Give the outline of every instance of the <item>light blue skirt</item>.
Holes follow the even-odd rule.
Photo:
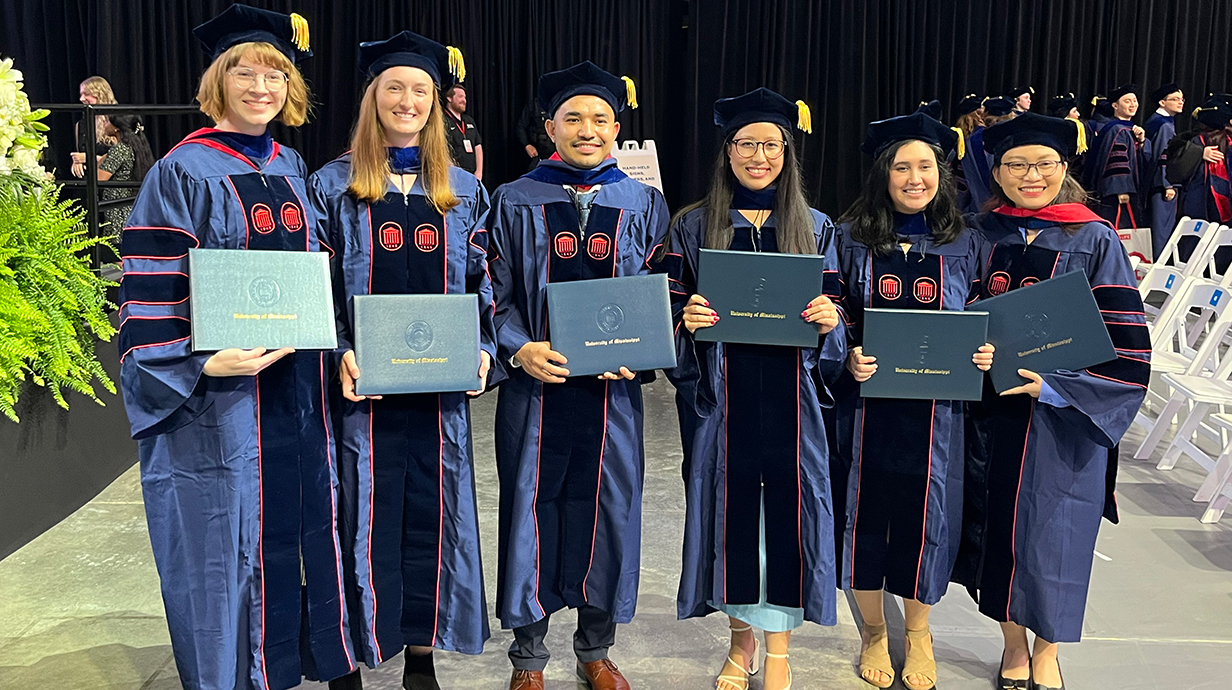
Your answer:
[[[766,575],[767,560],[765,538],[764,499],[763,494],[759,531],[759,560],[761,576],[760,597],[759,603],[755,604],[736,605],[718,604],[712,601],[708,602],[714,608],[755,628],[774,633],[791,631],[801,626],[804,621],[804,609],[774,605],[767,602],[766,585]]]

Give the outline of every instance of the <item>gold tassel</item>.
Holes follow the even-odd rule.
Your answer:
[[[798,110],[798,118],[797,127],[807,134],[812,134],[812,129],[811,110],[807,104],[801,100],[797,100],[795,104]]]
[[[639,108],[637,100],[636,87],[633,79],[627,76],[623,76],[620,78],[624,81],[626,88],[626,98],[628,106],[633,109]]]
[[[1076,153],[1079,154],[1085,153],[1088,149],[1085,125],[1078,119],[1073,118],[1066,118],[1073,122],[1077,129],[1076,144]]]
[[[962,130],[957,127],[951,127],[950,129],[954,131],[957,135],[957,146],[956,151],[958,160],[962,160],[965,155],[965,138]]]
[[[307,20],[301,15],[293,12],[290,17],[292,28],[292,41],[298,50],[302,52],[309,50],[310,44],[310,34]]]
[[[1196,108],[1192,111],[1191,117],[1196,118],[1197,118],[1199,113],[1204,109],[1200,107]]]
[[[1093,107],[1094,106],[1098,105],[1098,103],[1101,97],[1099,96],[1094,96],[1091,101],[1090,103]]]
[[[458,82],[464,82],[466,75],[466,69],[463,55],[460,49],[452,46],[447,46],[450,73],[456,78]]]

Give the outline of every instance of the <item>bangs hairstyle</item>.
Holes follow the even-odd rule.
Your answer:
[[[776,220],[776,238],[780,253],[801,254],[817,254],[818,250],[812,213],[804,193],[802,177],[799,167],[797,148],[792,133],[778,125],[785,144],[782,170],[774,183],[776,187],[774,216]],[[730,247],[735,232],[730,213],[734,186],[739,184],[730,166],[729,146],[733,141],[734,134],[723,140],[712,169],[711,180],[707,194],[700,200],[681,209],[671,220],[672,226],[685,215],[699,208],[706,208],[705,248],[725,250]],[[662,251],[667,252],[666,242]]]
[[[347,190],[361,201],[376,202],[385,197],[390,171],[385,130],[378,113],[377,92],[381,77],[378,73],[366,86],[351,139],[351,165]],[[446,138],[443,110],[437,88],[433,84],[430,113],[418,139],[420,151],[421,171],[418,178],[430,203],[437,212],[442,214],[459,205],[460,201],[453,193],[450,182],[450,167],[453,163]]]
[[[878,156],[866,178],[861,194],[839,220],[850,224],[851,236],[878,254],[888,253],[894,250],[898,237],[895,227],[895,207],[889,192],[890,176],[897,152],[905,145],[916,140],[905,140],[891,145]],[[946,162],[946,156],[938,146],[927,144],[933,154],[938,173],[938,182],[936,195],[923,211],[930,228],[933,241],[941,246],[957,239],[966,227],[957,205],[953,174]]]
[[[276,119],[290,126],[299,126],[307,122],[311,110],[310,95],[306,82],[297,67],[287,56],[270,44],[262,42],[247,42],[238,44],[218,56],[203,74],[196,98],[200,105],[200,110],[217,123],[226,117],[227,71],[234,67],[243,59],[279,70],[287,75],[286,100]]]

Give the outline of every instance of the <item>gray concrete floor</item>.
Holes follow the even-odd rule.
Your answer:
[[[1062,665],[1069,688],[1165,689],[1232,687],[1232,516],[1219,525],[1200,524],[1201,507],[1190,500],[1201,478],[1195,465],[1185,460],[1169,474],[1126,458],[1120,482],[1121,526],[1104,525],[1098,542],[1083,643],[1062,649]],[[73,516],[0,563],[0,689],[168,690],[179,687],[148,539],[135,467]],[[638,614],[632,625],[622,626],[613,656],[636,688],[708,689],[726,653],[726,624],[721,618],[675,621],[674,599],[679,571],[683,510],[678,433],[670,386],[661,380],[646,389],[647,466],[642,577]],[[992,687],[1001,649],[996,625],[979,614],[963,590],[955,588],[935,609],[933,621],[942,690],[983,690]],[[853,671],[860,636],[848,602],[840,596],[839,624],[831,629],[808,624],[793,637],[792,658],[796,689],[831,688],[868,689]],[[438,654],[438,674],[444,688],[502,688],[508,680],[508,664],[503,652],[512,637],[493,620],[494,635],[481,657]],[[492,457],[491,419],[496,398],[486,395],[475,407],[481,529],[489,575],[495,572],[497,487]],[[570,650],[571,614],[559,615],[548,642],[558,655],[547,671],[548,689],[577,690]],[[392,690],[400,685],[400,660],[365,674],[366,687]],[[893,636],[892,651],[897,666],[902,662],[902,640]],[[901,610],[894,605],[890,624],[901,629]],[[489,601],[494,601],[495,581],[488,577]],[[1141,430],[1133,429],[1126,445],[1141,438]]]

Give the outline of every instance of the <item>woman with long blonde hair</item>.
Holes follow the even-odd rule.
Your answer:
[[[229,348],[214,352],[195,352],[191,338],[188,252],[200,248],[258,251],[329,251],[311,208],[307,207],[306,169],[298,153],[271,140],[267,125],[275,118],[296,127],[306,120],[310,96],[296,61],[310,56],[307,21],[300,17],[235,5],[193,31],[212,58],[197,91],[201,110],[217,124],[192,133],[149,170],[121,238],[124,280],[119,291],[121,383],[132,432],[138,443],[143,493],[177,668],[184,688],[282,690],[300,685],[306,673],[325,680],[347,675],[358,666],[345,610],[344,576],[337,525],[334,444],[325,394],[326,352]]]
[[[117,102],[109,82],[102,76],[90,76],[79,85],[79,101],[84,104],[93,105],[103,105],[116,104]],[[85,130],[79,121],[74,124],[76,149],[72,154],[72,174],[77,177],[85,177]],[[115,138],[108,132],[106,115],[97,115],[95,119],[94,136],[96,143],[96,155],[101,158],[106,155],[111,145],[115,143]]]
[[[310,180],[310,198],[326,224],[335,255],[335,293],[340,299],[339,331],[343,409],[340,441],[344,511],[352,523],[343,525],[344,548],[357,585],[350,599],[361,657],[371,668],[405,651],[404,689],[437,690],[432,652],[434,648],[479,655],[489,634],[480,560],[468,397],[482,393],[495,350],[492,291],[486,268],[488,194],[473,175],[452,164],[446,139],[440,93],[465,74],[460,52],[406,30],[387,40],[360,44],[360,70],[368,77],[348,152],[320,169]],[[480,350],[473,353],[479,387],[475,390],[363,396],[355,392],[361,374],[353,349],[356,328],[350,307],[356,295],[477,294],[480,314]],[[330,687],[361,688],[359,671]]]

